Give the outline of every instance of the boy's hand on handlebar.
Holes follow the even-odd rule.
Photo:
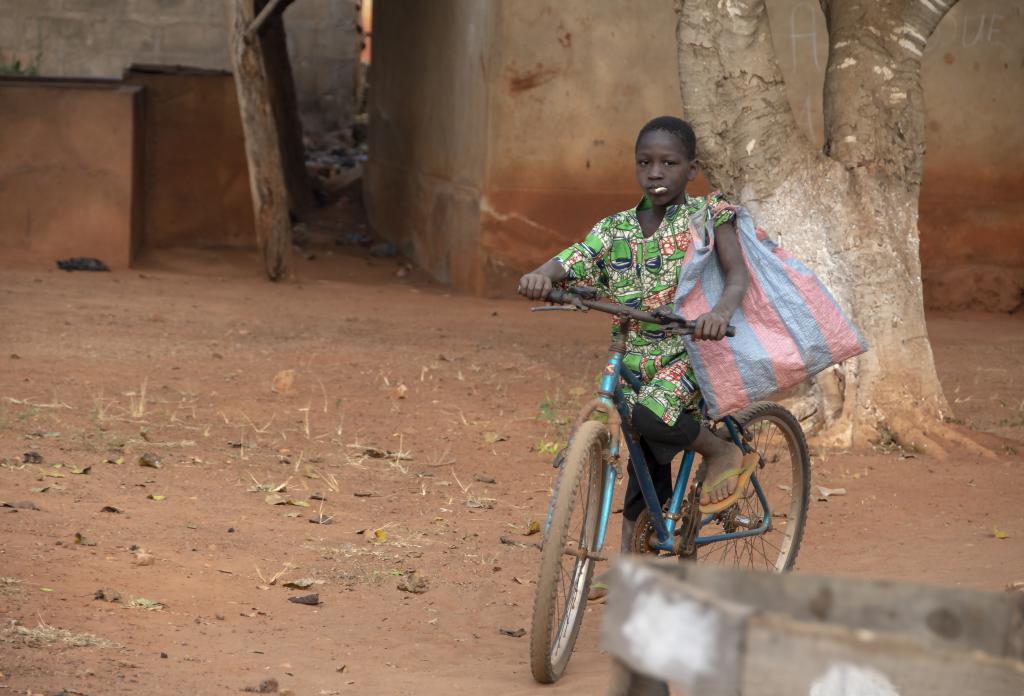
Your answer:
[[[714,312],[707,312],[696,319],[693,338],[697,340],[721,340],[726,334],[729,318],[721,314]]]
[[[522,295],[530,299],[537,300],[545,299],[553,287],[551,279],[543,273],[533,272],[524,275],[520,280],[517,287],[517,292]]]

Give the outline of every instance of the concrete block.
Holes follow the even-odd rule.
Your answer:
[[[0,62],[9,63],[7,53],[13,50],[21,47],[23,38],[21,21],[15,18],[5,17],[0,17],[0,53]]]
[[[4,0],[3,7],[3,12],[5,16],[26,17],[31,17],[58,13],[60,9],[60,0]]]
[[[193,12],[193,3],[189,0],[134,0],[132,4],[131,13],[142,15],[154,20],[161,16],[170,15],[192,16]]]
[[[94,46],[102,46],[105,52],[127,52],[133,56],[147,52],[155,52],[158,48],[158,28],[143,22],[119,18],[111,18],[110,20],[95,24],[95,32]]]
[[[115,79],[120,77],[124,70],[131,61],[129,53],[118,51],[108,51],[98,54],[88,46],[83,45],[66,48],[62,53],[61,74],[78,77]]]
[[[354,2],[340,2],[336,0],[302,0],[292,4],[285,13],[286,26],[290,19],[317,21],[326,24],[338,22],[347,15],[354,20],[355,16]]]
[[[227,30],[225,24],[217,24],[190,22],[177,22],[160,28],[161,39],[161,49],[168,52],[183,53],[208,54],[222,52],[226,54],[227,46]]]
[[[55,44],[59,45],[76,44],[85,46],[89,38],[93,33],[93,28],[89,23],[79,19],[67,17],[41,16],[35,20],[35,32],[44,48],[44,52],[52,51]],[[26,30],[26,35],[33,31],[30,25]]]
[[[42,75],[53,76],[66,74],[63,69],[63,56],[61,52],[57,51],[45,51],[40,54],[38,50],[33,50],[27,57],[28,61],[37,67],[37,74]]]
[[[61,8],[64,13],[87,13],[93,15],[101,14],[110,17],[123,15],[128,10],[128,0],[63,0]]]
[[[133,18],[158,22],[166,18],[181,19],[187,18],[196,21],[209,20],[223,23],[225,19],[223,3],[213,0],[132,0],[131,13]]]
[[[159,58],[155,60],[150,58],[145,60],[140,58],[137,62],[141,63],[160,64],[170,66],[183,66],[215,70],[231,70],[231,64],[225,47],[224,51],[202,54],[166,51],[162,51],[158,54]]]

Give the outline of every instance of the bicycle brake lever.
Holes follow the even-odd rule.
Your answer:
[[[576,286],[569,291],[573,294],[584,299],[591,300],[597,300],[600,291],[596,288],[585,286]]]

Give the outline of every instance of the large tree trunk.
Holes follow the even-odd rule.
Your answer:
[[[824,96],[826,145],[823,153],[815,150],[796,126],[773,49],[764,0],[677,0],[680,75],[684,108],[697,133],[707,177],[731,197],[747,206],[761,225],[817,271],[871,343],[870,352],[818,377],[812,396],[825,442],[840,446],[860,445],[890,435],[928,447],[942,430],[941,417],[947,407],[937,376],[925,325],[918,249],[917,208],[924,151],[923,112],[919,62],[927,39],[954,0],[881,0],[865,3],[821,0],[829,29],[829,57]]]

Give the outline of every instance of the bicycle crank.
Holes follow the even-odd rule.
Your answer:
[[[590,551],[586,549],[577,548],[573,549],[567,548],[563,550],[563,555],[571,556],[582,559],[587,559],[595,561],[604,561],[608,560],[607,557]]]

